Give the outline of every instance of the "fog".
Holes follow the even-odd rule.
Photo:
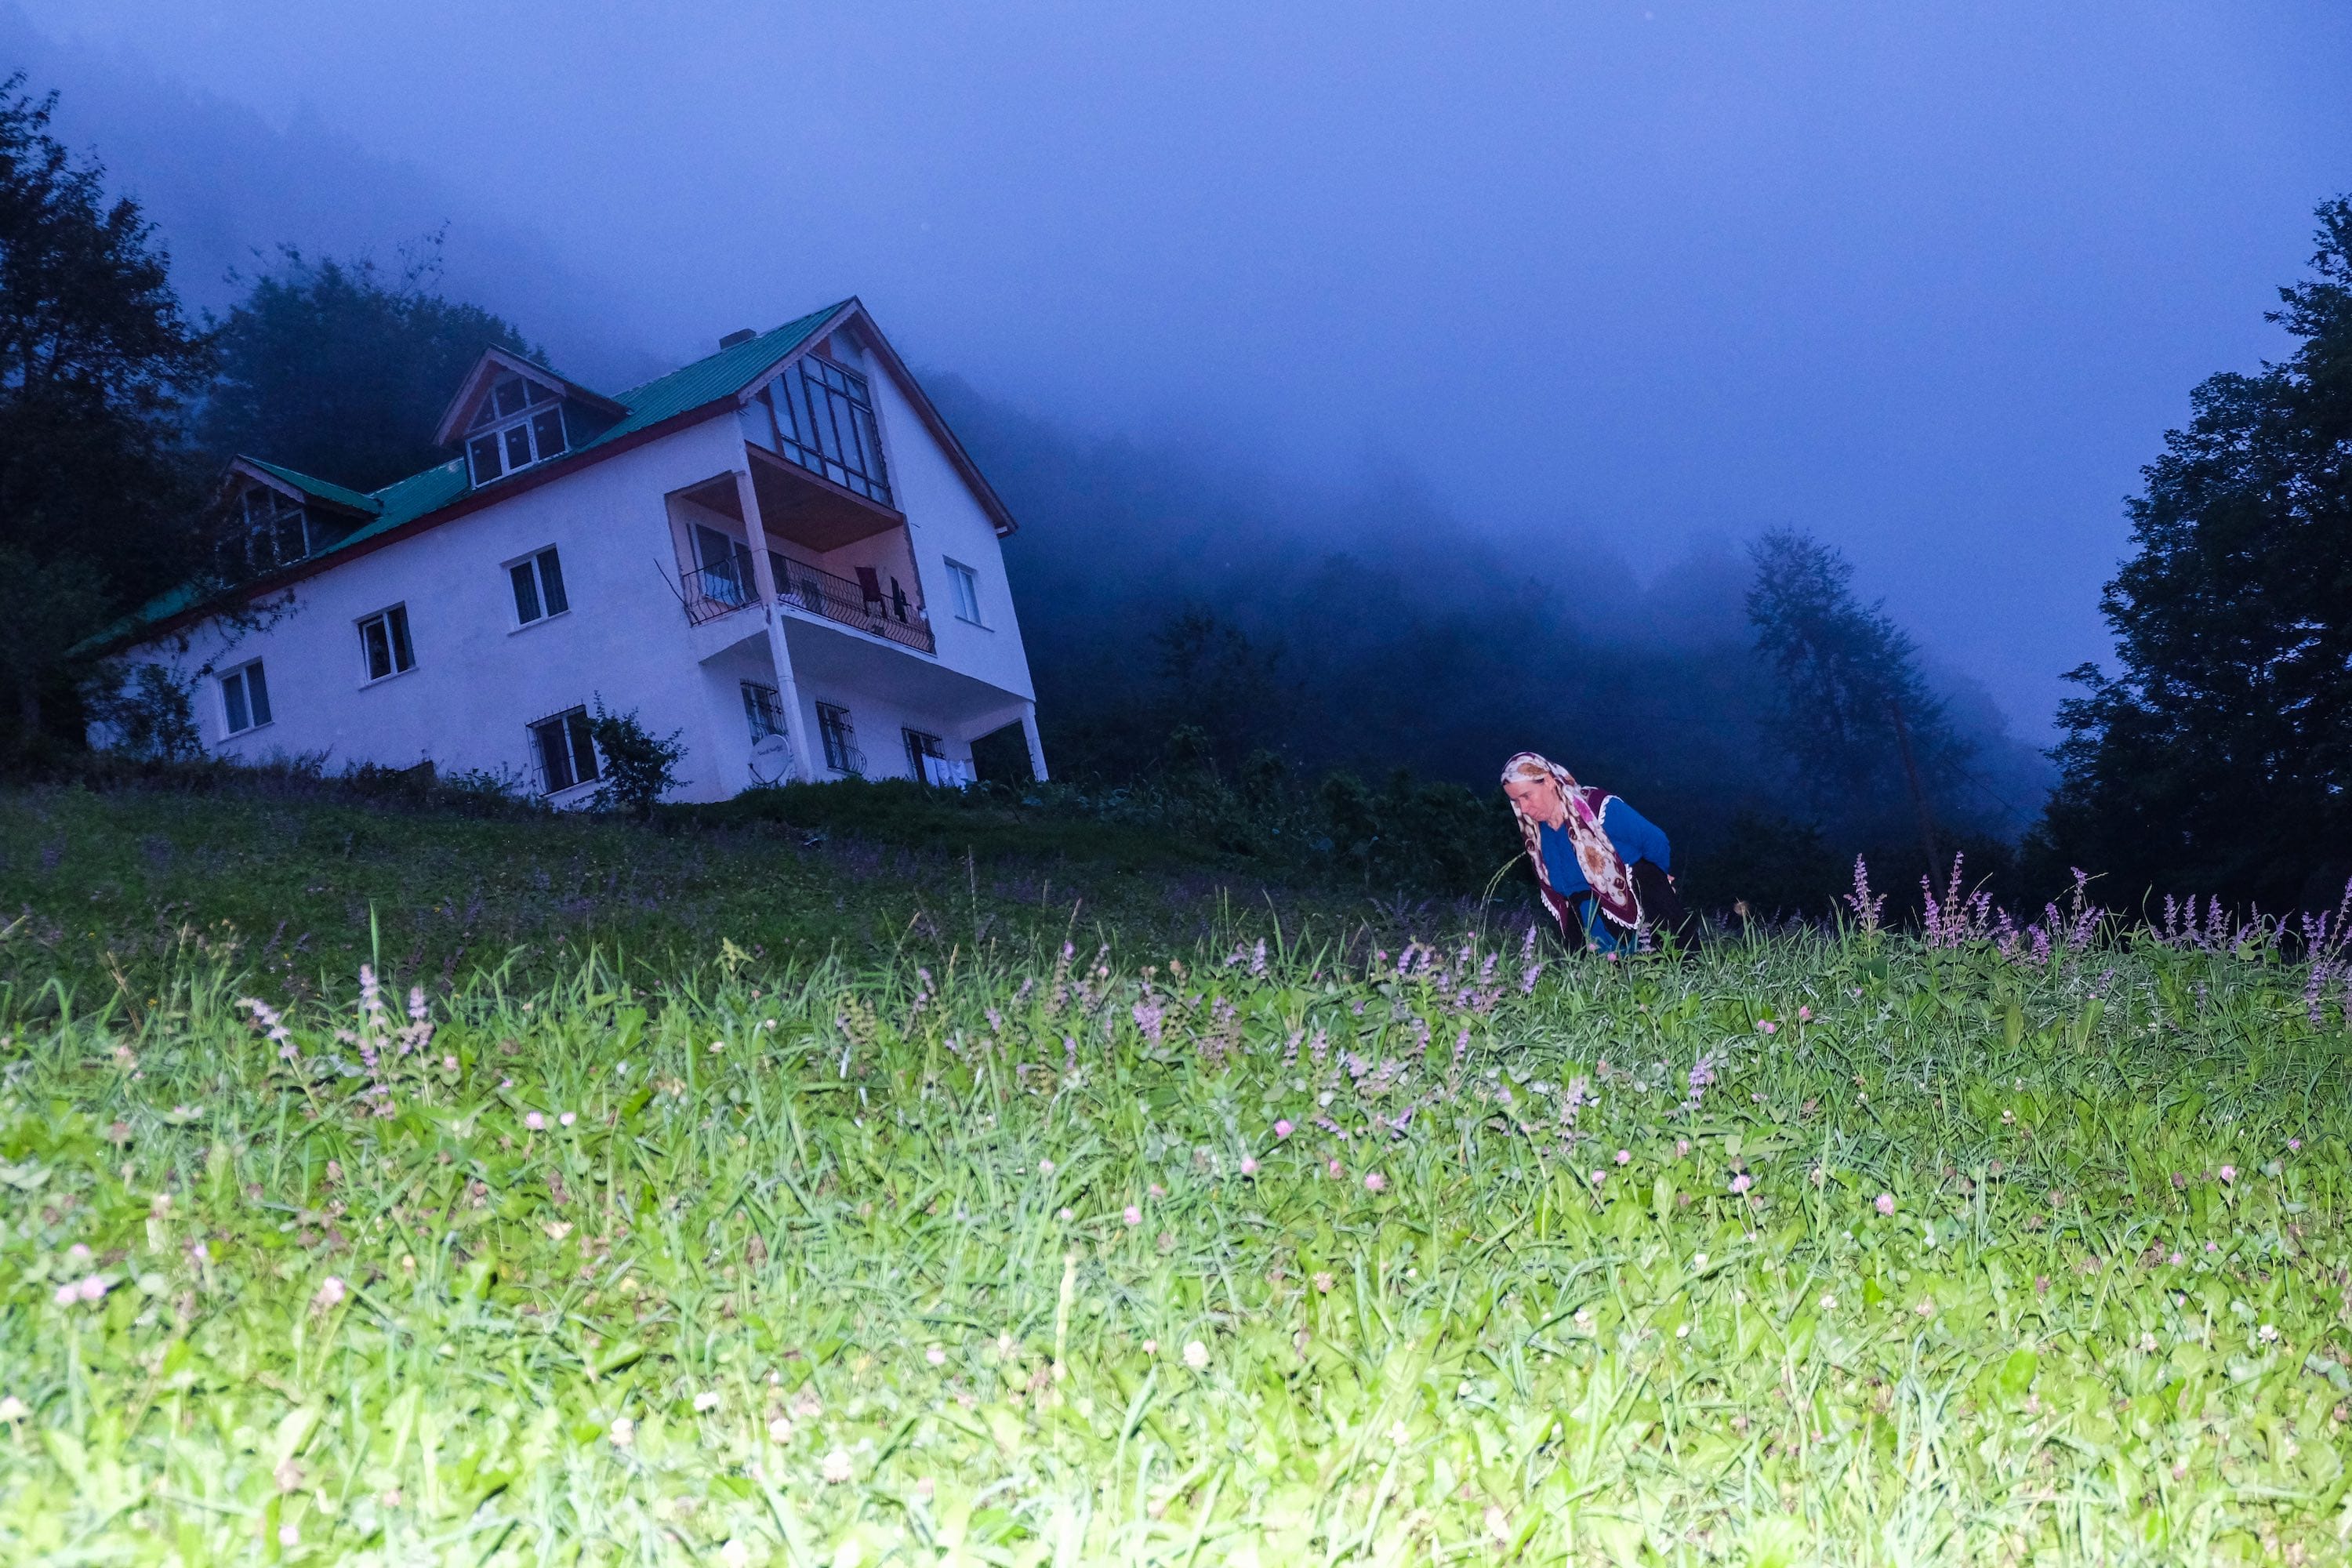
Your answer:
[[[2041,738],[2067,667],[2105,652],[2096,593],[2126,544],[2120,503],[2201,377],[2280,351],[2260,313],[2305,260],[2312,205],[2352,183],[2352,12],[2338,3],[2093,5],[1886,4],[1172,6],[600,5],[26,0],[0,8],[0,56],[64,93],[60,134],[98,153],[161,224],[191,300],[226,304],[228,270],[278,245],[390,260],[438,229],[447,290],[509,314],[581,378],[617,386],[709,350],[719,334],[857,293],[915,363],[1077,440],[1184,452],[1235,486],[1321,498],[1319,529],[1346,531],[1349,497],[1404,491],[1463,532],[1354,540],[1358,552],[1399,561],[1454,539],[1560,587],[1585,626],[1637,638],[1714,599],[1675,593],[1761,528],[1791,523],[1841,546],[1944,672]]]

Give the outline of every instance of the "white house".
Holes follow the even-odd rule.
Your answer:
[[[594,702],[685,741],[677,798],[714,800],[760,784],[859,775],[969,783],[973,740],[1017,723],[1042,779],[1032,683],[999,544],[1014,522],[860,303],[853,299],[763,333],[731,333],[714,354],[616,397],[603,396],[503,350],[488,351],[456,393],[437,434],[460,458],[366,495],[252,458],[232,464],[223,498],[243,522],[246,615],[223,615],[220,603],[153,605],[117,638],[131,663],[163,663],[194,701],[205,744],[226,757],[323,753],[331,765],[357,763],[520,773],[559,805],[585,797],[602,769],[585,723]]]

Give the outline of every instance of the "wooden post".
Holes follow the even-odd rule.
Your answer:
[[[753,479],[748,466],[734,469],[734,480],[751,548],[753,581],[761,601],[764,626],[789,739],[801,782],[814,783],[823,776],[818,770],[786,641],[778,593]]]

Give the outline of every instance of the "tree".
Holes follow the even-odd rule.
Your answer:
[[[1152,635],[1167,721],[1199,732],[1204,763],[1229,773],[1252,751],[1281,745],[1294,695],[1276,677],[1280,650],[1261,649],[1244,633],[1196,605],[1173,615]]]
[[[2144,469],[2145,493],[2126,502],[2135,549],[2101,597],[2121,668],[2112,678],[2092,663],[2070,673],[2086,690],[2060,707],[2062,784],[2037,837],[2047,858],[2110,873],[2118,893],[2177,888],[2271,904],[2333,903],[2352,861],[2352,196],[2321,205],[2312,278],[2280,289],[2283,308],[2267,315],[2298,342],[2293,356],[2252,374],[2217,374],[2194,389],[2189,427],[2166,433],[2164,454]]]
[[[168,258],[134,202],[106,199],[101,164],[78,163],[48,132],[57,97],[33,97],[20,71],[0,81],[0,679],[11,691],[17,747],[38,745],[77,670],[76,646],[109,617],[197,573],[205,559],[193,468],[180,437],[186,398],[200,388],[212,363],[209,341],[185,320],[168,279]]]
[[[530,358],[541,358],[512,324],[478,306],[449,300],[436,291],[437,238],[392,279],[371,262],[310,261],[291,247],[281,250],[276,269],[254,279],[246,297],[216,327],[221,368],[198,429],[201,441],[216,458],[254,456],[359,489],[373,490],[447,458],[433,439],[436,425],[464,375],[487,347],[497,346]]]
[[[170,667],[148,661],[128,670],[107,670],[104,679],[93,680],[84,704],[89,718],[105,731],[111,750],[144,761],[185,761],[202,756],[203,747],[190,689]]]
[[[1853,568],[1838,552],[1800,532],[1781,529],[1766,534],[1749,548],[1756,576],[1746,599],[1758,652],[1772,668],[1780,683],[1774,729],[1816,802],[1865,821],[1885,815],[1884,802],[1908,795],[1929,865],[1938,860],[1932,799],[1958,773],[1969,751],[1918,669],[1916,645],[1875,605],[1863,605],[1852,591]]]

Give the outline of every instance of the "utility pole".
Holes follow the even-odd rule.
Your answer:
[[[1899,703],[1890,697],[1886,705],[1893,721],[1900,756],[1917,816],[1922,846],[1927,858],[1927,874],[1932,881],[1941,868],[1935,827],[1928,803],[1922,787],[1906,721]]]

